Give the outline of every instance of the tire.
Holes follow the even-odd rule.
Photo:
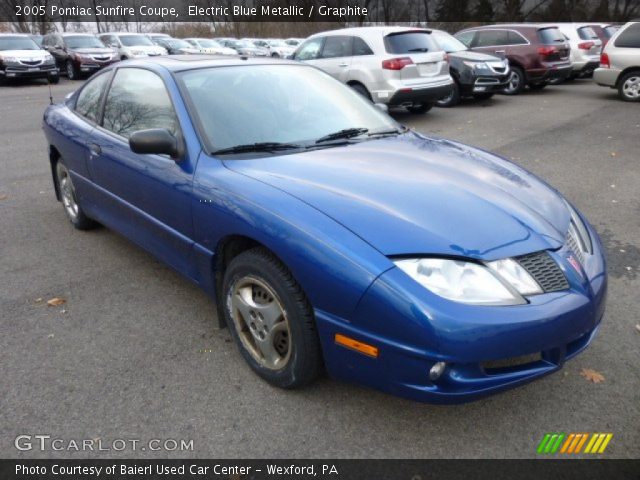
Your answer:
[[[286,389],[295,388],[310,384],[319,376],[323,367],[321,349],[312,308],[304,293],[287,268],[265,248],[260,247],[243,252],[231,261],[224,274],[221,296],[226,323],[245,360],[255,373],[272,385]]]
[[[49,76],[48,79],[48,83],[53,84],[58,84],[60,79],[59,75],[54,75],[56,76]]]
[[[446,108],[452,107],[457,105],[460,101],[460,89],[458,83],[454,81],[452,90],[450,94],[437,101],[435,105],[439,107]]]
[[[69,60],[68,59],[65,65],[65,70],[70,81],[71,80],[75,80],[79,79],[79,73],[76,68],[74,64]]]
[[[530,84],[529,83],[529,87],[531,90],[538,91],[543,89],[548,85],[545,81],[544,83]]]
[[[372,97],[367,89],[364,85],[357,83],[353,83],[355,84],[350,84],[349,86],[358,93],[370,101],[372,101]]]
[[[56,180],[62,203],[67,217],[75,228],[79,230],[88,230],[97,226],[97,223],[88,217],[84,212],[79,204],[69,172],[65,165],[59,160],[56,165]]]
[[[407,106],[407,110],[411,113],[416,114],[423,114],[427,112],[432,109],[433,105],[434,104],[426,103],[422,103],[424,104],[419,104],[408,107]]]
[[[622,100],[630,102],[640,102],[640,71],[634,71],[626,74],[619,80],[618,89],[618,94]]]
[[[473,94],[473,97],[477,100],[487,100],[491,99],[494,95],[494,92],[486,92],[484,93],[477,93]]]
[[[522,92],[526,86],[525,79],[525,75],[523,69],[517,66],[513,66],[511,69],[511,73],[509,79],[509,84],[504,88],[502,92],[507,95],[516,95]]]

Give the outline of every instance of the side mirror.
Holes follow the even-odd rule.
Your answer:
[[[135,132],[129,137],[129,144],[132,151],[139,154],[165,154],[175,159],[179,158],[182,149],[179,140],[166,129],[149,129]]]
[[[380,110],[386,113],[388,113],[388,107],[386,104],[380,103],[375,103],[374,106]]]

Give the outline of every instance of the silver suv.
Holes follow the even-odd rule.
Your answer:
[[[619,96],[626,101],[640,101],[640,22],[629,22],[616,32],[606,45],[601,56],[600,65],[594,72],[594,79],[600,85],[618,89]]]
[[[450,94],[453,88],[453,83],[445,53],[431,36],[431,31],[427,29],[400,27],[362,27],[330,31],[312,35],[299,46],[294,54],[293,59],[309,63],[317,67],[350,86],[373,102],[386,104],[390,106],[404,106],[414,113],[423,113],[429,110],[436,101]]]
[[[571,23],[556,23],[554,24],[562,33],[567,39],[571,47],[570,58],[572,65],[571,78],[582,77],[589,77],[598,66],[602,47],[602,41],[598,36],[591,24]]]

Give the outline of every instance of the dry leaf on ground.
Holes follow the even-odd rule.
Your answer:
[[[0,200],[5,200],[9,197],[8,196],[4,194],[0,194]]]
[[[602,374],[592,369],[582,369],[580,373],[585,379],[594,383],[599,383],[604,382],[605,378]]]
[[[47,305],[52,306],[58,306],[63,304],[66,303],[66,300],[62,298],[58,297],[55,297],[47,301]]]

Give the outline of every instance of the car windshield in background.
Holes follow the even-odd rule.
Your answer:
[[[118,37],[124,46],[130,47],[135,46],[152,46],[154,45],[151,40],[147,37],[143,35],[122,35]]]
[[[244,40],[239,40],[234,42],[234,45],[239,48],[256,48],[256,45],[252,42]]]
[[[457,39],[451,35],[445,32],[433,32],[432,35],[435,40],[438,44],[445,52],[450,53],[468,50],[468,48],[461,42]]]
[[[554,27],[545,28],[538,30],[538,34],[541,44],[552,44],[563,43],[566,41],[565,36],[561,33],[559,29]]]
[[[0,37],[0,51],[7,50],[40,50],[40,48],[31,38],[25,37],[8,37]]]
[[[582,28],[578,28],[578,32],[580,39],[585,40],[590,40],[599,39],[599,38],[594,30],[590,27],[580,27]]]
[[[194,47],[187,42],[183,40],[179,39],[172,39],[170,40],[163,40],[172,48],[192,48]]]
[[[202,48],[220,48],[221,46],[219,43],[213,40],[203,39],[198,39],[197,41]]]
[[[211,152],[238,146],[271,142],[280,144],[315,145],[315,141],[330,134],[349,129],[366,129],[369,134],[399,131],[401,126],[363,97],[338,81],[312,67],[300,65],[248,65],[250,66],[209,68],[188,71],[178,74],[201,126],[205,142]]]
[[[105,46],[100,40],[92,36],[88,35],[86,36],[70,36],[65,38],[65,41],[68,47],[73,49],[78,48],[104,48]]]
[[[384,37],[385,48],[388,53],[396,54],[417,53],[439,50],[431,36],[430,32],[423,31],[406,31],[404,32],[392,33]]]
[[[285,41],[279,40],[271,40],[267,42],[269,46],[274,47],[286,47],[288,46]]]
[[[604,31],[607,38],[610,38],[617,32],[618,28],[619,27],[613,26],[606,26],[608,27],[604,27],[603,30]]]

